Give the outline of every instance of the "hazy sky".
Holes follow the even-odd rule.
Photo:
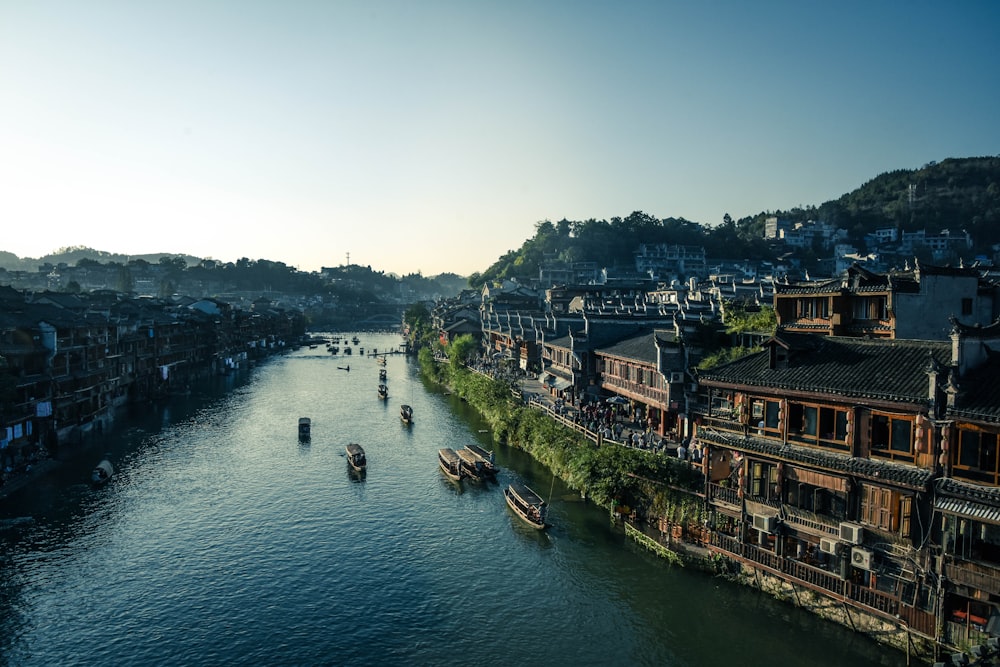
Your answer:
[[[728,211],[734,218],[838,198],[880,173],[943,159],[1000,154],[1000,1],[923,2],[611,1],[211,1],[0,0],[0,249],[35,258],[63,246],[82,245],[119,253],[172,252],[224,260],[268,259],[309,271],[350,262],[397,274],[481,271],[532,236],[537,221],[625,216],[634,211],[716,225]]]

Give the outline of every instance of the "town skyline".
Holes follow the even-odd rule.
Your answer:
[[[735,218],[834,200],[881,173],[954,157],[1000,154],[1000,130],[991,117],[1000,95],[991,44],[1000,9],[989,1],[927,7],[898,2],[811,7],[777,1],[749,7],[728,1],[705,7],[646,2],[613,7],[591,2],[479,6],[445,1],[428,5],[337,3],[127,7],[95,2],[48,11],[39,5],[0,9],[0,57],[20,65],[0,72],[0,180],[6,191],[0,202],[6,249],[20,257],[40,257],[61,247],[83,245],[121,254],[174,253],[230,261],[265,258],[310,272],[348,261],[401,275],[480,272],[528,239],[539,221],[606,219],[636,211],[716,226],[727,212]]]

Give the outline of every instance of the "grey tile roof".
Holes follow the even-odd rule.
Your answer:
[[[660,331],[646,331],[638,335],[632,336],[595,350],[597,354],[618,357],[653,364],[657,363],[657,356],[656,339],[660,339],[661,343],[677,341],[674,332]]]
[[[699,373],[699,380],[707,385],[746,386],[766,388],[776,391],[822,393],[854,399],[884,400],[906,402],[925,402],[928,397],[928,377],[926,371],[931,358],[943,366],[951,365],[951,342],[847,338],[781,332],[765,344],[766,348],[776,345],[788,348],[788,367],[769,368],[770,353],[769,349]]]
[[[1000,424],[1000,354],[993,353],[985,362],[961,379],[955,407],[948,410],[948,417],[955,419],[963,419]]]
[[[709,429],[699,429],[698,438],[715,446],[722,446],[739,451],[761,454],[778,460],[810,466],[817,469],[834,472],[853,477],[903,486],[914,489],[925,489],[935,475],[932,471],[906,464],[850,456],[845,454],[787,444],[774,440]]]

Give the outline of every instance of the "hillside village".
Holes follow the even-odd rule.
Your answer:
[[[519,276],[504,276],[500,263],[453,297],[418,276],[408,282],[357,267],[335,267],[311,276],[276,263],[257,263],[296,287],[279,290],[248,287],[232,280],[234,266],[205,261],[191,267],[173,260],[106,265],[90,261],[0,272],[0,481],[9,482],[52,453],[110,425],[118,407],[183,393],[189,382],[208,373],[226,373],[297,343],[311,330],[327,324],[399,326],[406,304],[425,303],[441,349],[465,335],[481,343],[476,365],[534,381],[541,395],[535,403],[603,446],[639,447],[685,461],[701,480],[691,499],[704,509],[696,523],[663,516],[631,498],[621,499],[627,525],[653,527],[669,544],[727,562],[741,575],[796,596],[805,590],[827,602],[815,605],[833,619],[926,655],[942,648],[985,646],[1000,635],[1000,356],[1000,277],[998,247],[973,238],[965,229],[876,227],[861,234],[817,217],[773,215],[764,218],[755,240],[768,249],[763,258],[719,259],[699,244],[643,242],[631,248],[631,262],[575,261],[527,242]],[[735,314],[773,313],[774,324],[757,330],[731,327]],[[616,430],[599,421],[614,414]]]

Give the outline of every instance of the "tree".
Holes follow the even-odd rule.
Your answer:
[[[449,362],[453,372],[463,368],[471,358],[475,356],[478,350],[478,344],[471,334],[464,334],[457,337],[447,347]]]

